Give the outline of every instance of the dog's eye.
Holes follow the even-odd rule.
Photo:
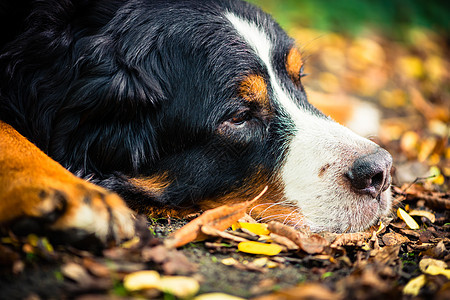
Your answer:
[[[234,125],[242,125],[246,122],[251,119],[251,115],[250,115],[249,111],[242,111],[237,114],[230,119],[228,121]]]
[[[302,65],[299,72],[299,78],[301,78],[309,75],[310,74],[305,74],[304,71],[304,65]]]

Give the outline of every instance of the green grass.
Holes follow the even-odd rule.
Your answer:
[[[407,28],[422,27],[437,31],[448,36],[450,31],[450,2],[443,0],[426,1],[418,0],[322,0],[248,0],[272,14],[282,27],[288,29],[297,26],[309,27],[327,31],[356,35],[369,27],[378,30],[391,37],[401,37]]]

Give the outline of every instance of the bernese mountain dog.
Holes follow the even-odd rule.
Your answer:
[[[8,0],[0,3],[0,222],[12,227],[58,231],[80,230],[104,240],[128,238],[134,234],[134,212],[167,216],[181,216],[229,203],[249,200],[268,185],[268,192],[250,208],[251,216],[262,221],[276,219],[293,226],[307,225],[314,231],[352,232],[365,229],[391,210],[390,173],[392,158],[384,149],[335,122],[310,104],[303,86],[304,62],[296,44],[269,15],[248,3],[237,0],[42,0],[22,1]]]

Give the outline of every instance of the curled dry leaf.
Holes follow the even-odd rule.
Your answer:
[[[422,210],[413,210],[409,212],[410,217],[411,216],[417,216],[424,217],[430,220],[432,222],[430,223],[435,223],[436,218],[434,214],[430,212]]]
[[[336,247],[346,245],[355,245],[363,242],[370,238],[371,238],[372,234],[369,232],[357,232],[355,233],[344,233],[338,236],[331,245],[331,247]]]
[[[301,243],[300,248],[304,251],[309,254],[317,254],[323,252],[323,251],[325,247],[330,245],[326,239],[317,234],[314,234],[310,236],[301,240]]]
[[[386,246],[390,246],[402,244],[410,241],[409,240],[406,236],[394,232],[390,232],[383,235],[382,238],[383,241]]]
[[[272,221],[268,223],[268,230],[273,233],[283,236],[294,242],[297,246],[301,244],[301,239],[304,238],[308,237],[309,234],[295,229],[294,228],[275,221]]]
[[[415,230],[420,228],[416,221],[404,210],[402,208],[398,208],[397,211],[397,216],[401,219],[407,224],[409,228]]]
[[[268,187],[266,186],[260,194],[250,201],[234,204],[221,206],[207,211],[197,218],[193,220],[169,236],[163,243],[169,248],[175,248],[180,247],[192,241],[204,239],[207,236],[201,232],[201,226],[206,225],[210,226],[218,230],[224,230],[230,227],[231,225],[244,216],[247,209],[251,204],[255,202],[267,191]]]
[[[292,241],[286,237],[274,233],[270,233],[270,238],[274,243],[282,245],[282,246],[286,247],[287,250],[298,250],[299,248],[299,246]]]
[[[249,241],[247,239],[242,237],[236,236],[225,231],[222,231],[208,225],[203,225],[201,228],[202,233],[206,235],[211,236],[218,237],[237,242]]]

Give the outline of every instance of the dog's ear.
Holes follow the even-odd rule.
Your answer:
[[[119,57],[110,57],[114,53],[106,52],[101,56],[81,59],[78,63],[75,77],[77,77],[68,90],[65,100],[58,113],[52,131],[50,150],[50,155],[74,171],[83,170],[84,175],[88,172],[99,173],[115,170],[127,173],[137,173],[141,166],[151,164],[157,157],[156,132],[153,119],[165,97],[159,81],[147,71],[138,66],[133,66],[123,61],[118,61]],[[99,46],[96,50],[96,56],[103,49]]]

